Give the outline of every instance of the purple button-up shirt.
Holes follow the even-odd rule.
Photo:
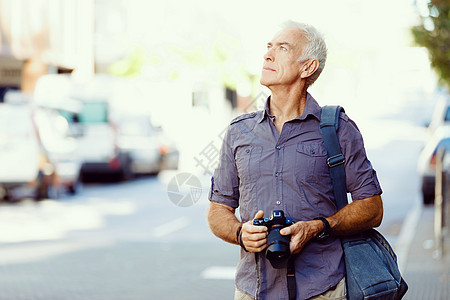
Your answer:
[[[213,177],[209,200],[235,208],[239,207],[242,223],[252,220],[258,210],[263,210],[267,218],[273,210],[283,210],[286,216],[296,221],[308,221],[320,216],[327,217],[336,213],[332,184],[327,163],[327,153],[319,128],[321,108],[312,96],[308,93],[303,115],[285,123],[281,132],[276,129],[269,111],[270,96],[267,101],[265,110],[243,115],[233,120],[227,130],[221,150],[220,161]],[[344,277],[343,253],[339,238],[331,237],[320,242],[310,241],[295,258],[295,271],[297,287],[297,299],[306,299],[324,292],[337,284]],[[362,137],[356,125],[345,113],[341,113],[338,135],[345,162],[347,189],[351,194],[353,201],[362,199],[382,193],[376,174],[367,158]],[[239,290],[258,299],[288,299],[286,269],[274,269],[262,253],[249,253],[242,250],[236,273],[236,285]]]

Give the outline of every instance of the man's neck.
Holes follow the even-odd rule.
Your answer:
[[[290,120],[302,115],[306,104],[306,99],[307,94],[306,89],[292,89],[288,90],[284,89],[271,88],[272,95],[271,96],[270,107],[270,111],[272,115],[279,119],[283,120],[283,123]]]

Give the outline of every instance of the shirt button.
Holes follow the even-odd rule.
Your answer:
[[[282,148],[280,146],[276,146],[276,149],[279,150]]]
[[[279,172],[276,172],[275,175],[277,177],[279,177],[280,173],[279,175]]]
[[[276,204],[279,205],[281,204],[281,201],[276,201]]]

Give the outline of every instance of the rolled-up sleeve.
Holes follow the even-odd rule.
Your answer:
[[[339,133],[340,142],[345,159],[346,157],[345,165],[347,188],[348,192],[350,192],[353,200],[359,200],[381,194],[382,190],[377,177],[376,173],[367,157],[362,136],[355,123],[347,118],[341,122]]]
[[[209,200],[235,208],[239,207],[239,179],[236,165],[234,157],[233,142],[232,126],[230,125],[227,130],[221,147],[218,167],[217,167],[211,180],[211,186],[209,194]]]

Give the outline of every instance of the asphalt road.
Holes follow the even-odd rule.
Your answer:
[[[163,172],[159,176],[139,178],[129,182],[85,185],[78,195],[57,200],[47,200],[39,202],[24,200],[14,204],[4,203],[0,204],[0,300],[63,299],[106,299],[110,300],[143,299],[232,299],[234,292],[233,273],[238,257],[238,248],[221,241],[210,233],[206,221],[207,195],[209,180],[208,176],[198,176],[202,188],[190,190],[195,184],[182,185],[182,178],[188,183],[188,177],[176,177],[177,172]],[[378,174],[384,193],[385,214],[381,230],[395,246],[403,221],[412,207],[420,201],[419,178],[416,169],[417,157],[422,146],[421,138],[422,130],[410,122],[383,120],[375,133],[361,129],[369,140],[377,134],[382,143],[367,143],[368,155]],[[174,178],[183,187],[178,190],[173,188]],[[199,199],[196,204],[189,206],[179,204]],[[187,199],[176,198],[187,194],[192,196]]]

